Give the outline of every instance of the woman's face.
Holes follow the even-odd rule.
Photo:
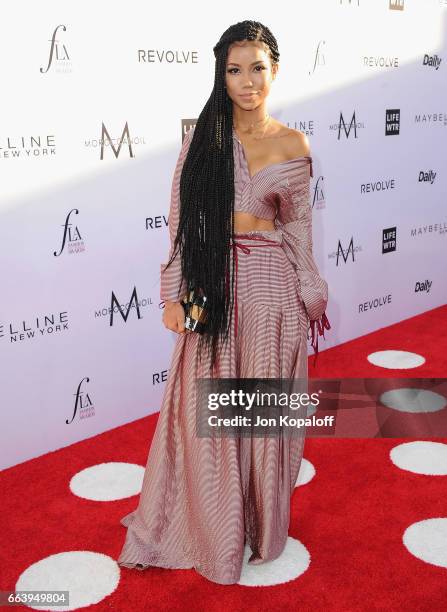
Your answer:
[[[253,41],[234,42],[229,48],[226,69],[226,86],[227,92],[233,103],[245,110],[251,110],[263,104],[270,91],[271,84],[275,77],[277,70],[277,64],[272,67],[269,56],[261,44]],[[245,94],[253,94],[248,96]]]

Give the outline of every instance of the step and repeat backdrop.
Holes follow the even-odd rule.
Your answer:
[[[281,122],[306,133],[311,143],[314,175],[311,184],[314,254],[322,275],[329,282],[330,300],[327,312],[332,328],[319,348],[328,348],[446,303],[447,225],[447,2],[436,0],[315,0],[244,3],[231,0],[217,9],[208,3],[91,2],[87,8],[73,2],[16,2],[5,8],[0,25],[0,247],[1,469],[127,423],[159,410],[176,335],[163,327],[159,290],[160,263],[166,261],[169,247],[168,222],[171,183],[184,132],[195,122],[211,92],[214,79],[214,46],[227,26],[245,19],[259,20],[270,28],[279,42],[280,68],[269,98],[268,111]]]

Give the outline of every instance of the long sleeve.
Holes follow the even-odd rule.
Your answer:
[[[310,204],[310,179],[312,175],[312,159],[308,157],[309,163],[301,166],[288,177],[288,185],[284,191],[285,197],[281,199],[275,223],[278,228],[282,230],[285,246],[286,255],[296,271],[299,292],[303,300],[309,321],[309,329],[312,334],[312,342],[316,355],[318,354],[318,335],[324,335],[324,329],[330,329],[330,325],[325,312],[328,300],[328,284],[320,275],[313,256],[312,221],[312,210]],[[314,334],[316,326],[318,334]]]
[[[166,263],[169,261],[174,251],[174,242],[177,232],[180,213],[180,181],[183,165],[185,161],[195,126],[192,126],[186,133],[184,137],[181,149],[176,165],[172,182],[170,205],[168,220],[168,224],[170,241],[170,248],[168,258],[165,264],[161,264],[160,281],[160,299],[163,301],[181,301],[187,291],[186,282],[182,277],[180,252],[178,252],[169,267],[165,270]]]

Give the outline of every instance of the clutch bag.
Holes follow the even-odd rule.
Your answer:
[[[205,330],[208,312],[207,311],[207,297],[191,289],[185,296],[181,302],[185,312],[185,328],[192,331],[202,334]]]

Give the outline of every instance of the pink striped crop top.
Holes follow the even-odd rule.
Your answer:
[[[328,295],[327,283],[319,274],[312,254],[312,210],[310,206],[310,179],[313,175],[312,168],[312,157],[304,156],[272,164],[263,168],[250,177],[243,147],[233,128],[235,196],[234,210],[249,213],[263,219],[274,220],[275,229],[281,230],[286,254],[296,272],[301,295],[305,304],[310,321],[319,319],[325,311]],[[179,219],[179,187],[182,168],[195,127],[195,125],[186,132],[176,166],[172,184],[170,208],[168,222],[171,246],[168,261],[171,257]],[[180,257],[178,253],[171,265],[164,271],[165,264],[161,265],[160,297],[162,301],[180,301],[186,293],[186,284],[184,280],[179,294],[178,290],[181,278]]]
[[[312,177],[312,157],[304,156],[275,163],[262,168],[251,177],[243,146],[233,128],[233,148],[235,164],[235,203],[234,208],[235,212],[246,212],[262,219],[273,220],[289,202],[293,193],[299,192],[301,198],[309,197],[309,178],[308,167]]]

